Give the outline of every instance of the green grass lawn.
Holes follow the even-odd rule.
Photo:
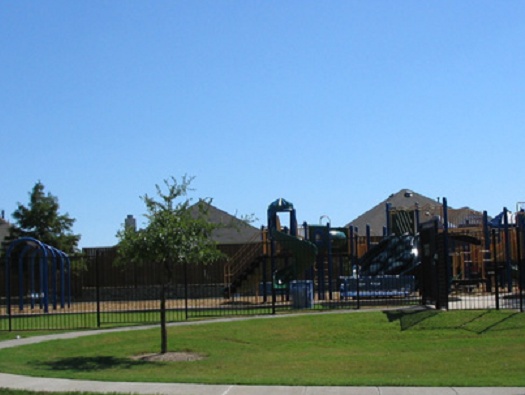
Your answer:
[[[60,340],[2,350],[0,357],[0,371],[27,375],[99,380],[284,385],[471,386],[525,386],[525,314],[506,311],[455,311],[447,312],[406,310],[402,311],[306,315],[211,323],[169,328],[169,351],[192,351],[206,356],[204,360],[189,362],[147,362],[132,360],[131,356],[159,351],[159,329],[104,334],[69,340]]]

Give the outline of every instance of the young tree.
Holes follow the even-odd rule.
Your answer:
[[[211,199],[199,199],[197,203],[192,205],[191,200],[187,197],[193,177],[184,176],[180,183],[173,177],[164,181],[166,192],[158,185],[156,185],[157,199],[146,195],[140,198],[145,202],[147,212],[145,216],[147,221],[145,228],[137,231],[131,228],[125,228],[116,233],[119,240],[118,249],[120,263],[132,262],[143,264],[156,262],[163,266],[164,274],[160,295],[161,347],[161,353],[167,353],[166,304],[166,298],[167,290],[173,278],[174,269],[185,264],[200,263],[208,263],[224,257],[210,236],[215,229],[230,226],[226,224],[213,223],[208,220],[208,212]]]
[[[13,240],[20,237],[32,237],[69,254],[74,254],[77,250],[77,245],[80,239],[80,235],[77,235],[72,232],[72,227],[75,221],[69,214],[60,214],[58,198],[49,193],[44,193],[44,186],[39,180],[34,186],[29,195],[30,200],[27,206],[17,202],[17,208],[12,215],[15,221],[14,225],[10,229],[10,233],[6,240]]]

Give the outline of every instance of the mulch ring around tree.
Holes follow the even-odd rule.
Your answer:
[[[131,357],[134,360],[150,362],[189,362],[201,360],[206,357],[198,353],[188,352],[168,352],[166,353],[155,353],[143,354]]]

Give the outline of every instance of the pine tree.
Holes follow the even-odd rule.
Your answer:
[[[50,193],[45,193],[43,184],[38,180],[29,194],[29,202],[27,206],[17,202],[17,208],[12,215],[15,221],[6,240],[7,242],[22,237],[32,237],[46,244],[70,254],[77,252],[77,246],[81,235],[73,234],[72,229],[75,219],[71,218],[68,214],[59,214],[60,205],[57,198]]]

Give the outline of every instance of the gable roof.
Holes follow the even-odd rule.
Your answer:
[[[383,236],[383,229],[386,225],[386,204],[390,203],[392,209],[414,209],[417,205],[420,211],[420,223],[425,222],[435,217],[442,217],[443,213],[443,206],[441,202],[427,197],[408,189],[402,189],[396,193],[392,194],[387,198],[346,225],[357,227],[360,235],[365,235],[367,223],[370,227],[370,232],[371,236]],[[449,206],[449,226],[453,227],[477,224],[481,224],[482,213],[466,207],[458,209],[453,209]]]
[[[211,222],[217,224],[223,224],[229,227],[214,230],[212,234],[212,239],[219,244],[242,244],[250,242],[260,242],[260,230],[257,228],[247,224],[235,216],[228,213],[210,204],[208,206],[208,217]],[[197,208],[195,204],[191,209],[197,210]]]

